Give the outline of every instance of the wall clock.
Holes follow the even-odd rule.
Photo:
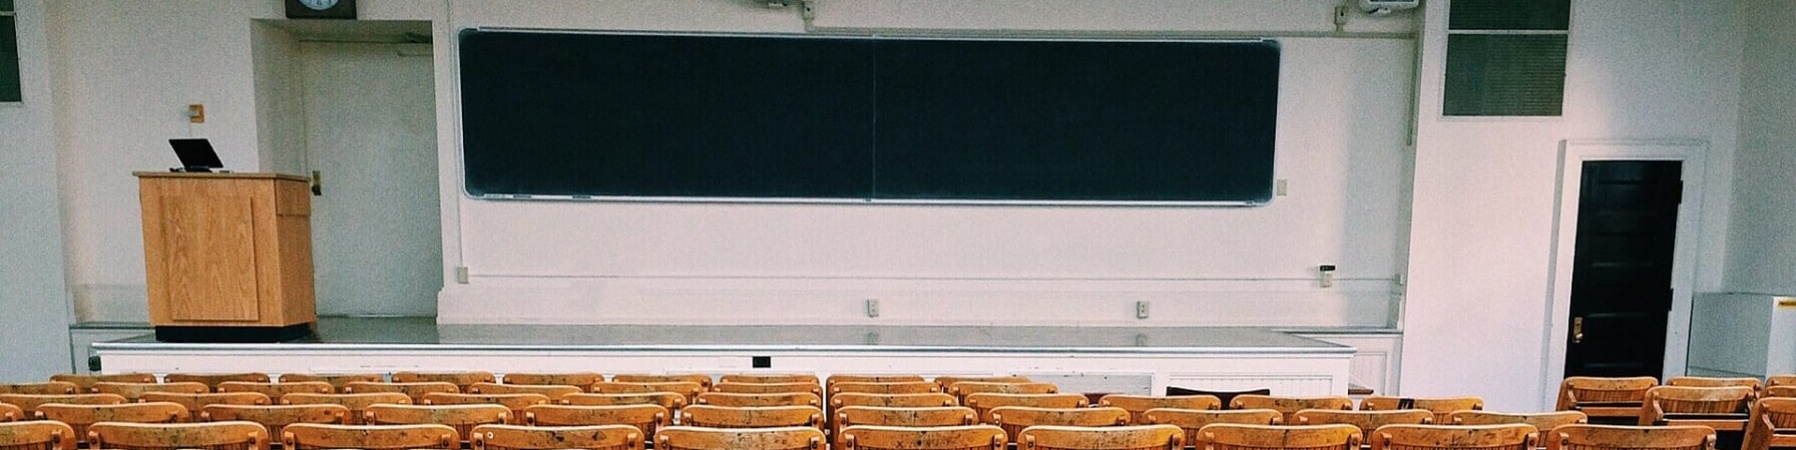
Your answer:
[[[286,17],[290,19],[356,19],[356,0],[284,0]]]

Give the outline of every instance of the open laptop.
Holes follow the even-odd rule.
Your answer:
[[[208,139],[200,138],[193,139],[170,139],[169,142],[183,166],[176,171],[191,172],[212,172],[212,169],[219,169],[223,166]]]

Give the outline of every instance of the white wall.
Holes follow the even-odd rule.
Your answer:
[[[1789,50],[1796,47],[1796,28],[1789,25],[1796,20],[1796,9],[1788,0],[1751,0],[1747,2],[1745,61],[1743,71],[1739,158],[1735,169],[1739,187],[1734,196],[1734,218],[1729,242],[1727,291],[1788,295],[1796,293],[1796,221],[1789,216],[1796,208],[1796,126],[1796,75],[1796,54]]]
[[[1291,194],[1260,208],[1112,208],[846,205],[742,205],[543,203],[473,200],[457,194],[445,204],[446,263],[468,267],[472,281],[445,287],[438,309],[442,322],[713,323],[854,322],[896,324],[1208,324],[1387,326],[1391,321],[1392,278],[1400,268],[1401,205],[1405,203],[1406,138],[1413,42],[1407,39],[1284,38],[1276,176],[1290,181]],[[980,31],[1027,30],[1106,34],[1117,32],[1179,34],[1327,34],[1333,2],[1164,2],[984,2],[945,0],[924,2],[823,1],[814,23],[817,28]],[[590,29],[794,32],[805,26],[796,11],[741,2],[679,1],[644,3],[544,1],[522,10],[490,2],[452,2],[453,25]],[[444,192],[460,193],[458,130],[442,144]],[[1403,32],[1410,27],[1407,16],[1380,19],[1358,16],[1348,31]],[[1317,265],[1338,264],[1339,287],[1322,289],[1314,281]],[[882,316],[871,320],[862,314],[862,299],[879,298]],[[1134,302],[1153,301],[1150,320],[1135,320]],[[453,111],[438,111],[442,128],[457,129]],[[453,71],[439,71],[440,87],[454,85]]]
[[[1658,0],[1633,2],[1573,1],[1564,117],[1558,118],[1449,118],[1440,116],[1447,2],[1431,2],[1425,18],[1410,249],[1408,301],[1405,305],[1402,386],[1404,395],[1482,395],[1492,410],[1531,410],[1548,407],[1557,386],[1544,386],[1546,348],[1559,337],[1548,336],[1550,267],[1560,141],[1567,139],[1698,139],[1708,141],[1700,242],[1695,271],[1697,291],[1713,290],[1720,286],[1739,103],[1742,12],[1737,2],[1687,2]]]
[[[59,166],[52,120],[53,97],[51,93],[45,4],[37,0],[15,1],[23,103],[0,103],[0,312],[0,383],[43,380],[51,374],[70,370],[67,328],[69,312],[64,280],[63,238],[59,208],[64,205],[57,196]]]

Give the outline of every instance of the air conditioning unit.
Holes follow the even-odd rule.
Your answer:
[[[1420,6],[1421,0],[1358,0],[1359,6],[1362,11],[1373,16],[1382,16],[1387,15],[1393,11],[1412,9]]]

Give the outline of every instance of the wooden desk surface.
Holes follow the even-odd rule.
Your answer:
[[[297,181],[309,181],[307,177],[289,174],[254,172],[215,172],[211,173],[201,172],[178,172],[156,171],[134,171],[131,175],[142,178],[199,178],[222,179],[275,179]]]

